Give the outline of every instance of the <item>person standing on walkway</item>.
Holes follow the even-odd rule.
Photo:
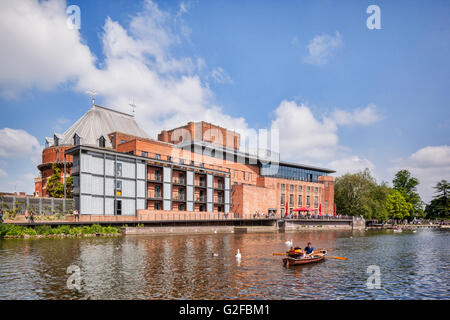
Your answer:
[[[29,217],[28,210],[25,210],[25,213],[24,213],[26,221],[28,222],[29,221]]]
[[[30,222],[33,223],[34,223],[34,214],[32,209],[30,212]]]
[[[76,209],[73,211],[75,223],[76,222],[78,221],[79,223],[79,213]]]
[[[3,218],[3,212],[0,208],[0,223],[4,223]]]

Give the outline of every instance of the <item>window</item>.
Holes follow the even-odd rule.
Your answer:
[[[310,197],[308,194],[306,202],[306,206],[308,206],[309,208],[310,204]]]
[[[290,192],[294,192],[294,185],[290,185]]]
[[[185,160],[183,159],[179,159],[179,163],[182,164],[186,163],[185,162]]]
[[[303,206],[302,199],[302,195],[299,195],[298,198],[298,206]]]
[[[168,161],[172,161],[172,156],[168,156]]]
[[[202,167],[204,167],[204,163],[200,162],[200,167],[204,168]]]
[[[156,185],[154,191],[154,197],[157,198],[161,197],[161,187],[158,185]]]
[[[222,207],[220,206],[218,206],[218,212],[222,212]]]
[[[327,207],[328,207],[328,201],[325,201],[324,206]]]
[[[310,186],[307,187],[307,192],[310,192]]]
[[[194,160],[191,160],[191,165],[194,166],[195,164]]]
[[[161,155],[159,154],[155,154],[155,157],[154,158],[158,160],[162,159],[161,158]]]
[[[126,143],[126,140],[123,140],[122,138],[121,143],[121,144]]]
[[[318,187],[315,187],[315,192],[317,195],[318,191]]]
[[[328,187],[328,181],[325,182],[325,187]]]
[[[122,181],[118,180],[117,179],[115,184],[116,188],[116,194],[117,196],[121,196],[122,194]]]
[[[251,173],[248,173],[248,181],[251,181]]]
[[[143,157],[148,157],[148,152],[142,151],[141,154]]]
[[[243,172],[243,179],[245,182],[245,172]]]
[[[281,204],[285,204],[285,194],[281,194],[281,202],[280,200]]]
[[[157,202],[154,204],[154,209],[157,210],[161,210],[161,203]]]
[[[184,211],[184,204],[179,204],[178,207],[179,212],[180,211]]]
[[[290,194],[290,197],[289,202],[290,206],[294,206],[294,195],[292,194]]]
[[[302,186],[298,186],[298,192],[301,193],[302,191]]]
[[[199,207],[199,211],[202,212],[204,211],[204,205],[200,205]]]
[[[73,144],[76,145],[80,145],[81,140],[79,136],[77,136],[79,135],[75,133],[73,137],[73,142],[74,140]]]
[[[285,188],[285,184],[281,184],[281,190],[283,190],[284,192]]]
[[[118,177],[122,176],[122,163],[116,163],[116,176],[120,176]]]
[[[314,198],[314,207],[317,208],[318,206],[318,198],[316,195]]]
[[[99,147],[103,147],[104,148],[106,144],[106,141],[104,137],[102,135],[99,139]]]

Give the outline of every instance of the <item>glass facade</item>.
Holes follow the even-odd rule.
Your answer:
[[[282,165],[280,164],[278,168],[278,173],[273,174],[270,164],[261,166],[261,176],[268,176],[287,179],[312,182],[318,182],[318,176],[326,176],[329,174],[326,172],[316,170],[301,168],[294,167]]]

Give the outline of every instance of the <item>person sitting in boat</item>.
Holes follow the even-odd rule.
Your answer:
[[[308,242],[307,246],[304,249],[303,257],[310,256],[314,252],[314,248],[311,246],[311,242]]]

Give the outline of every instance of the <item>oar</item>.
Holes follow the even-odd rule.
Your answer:
[[[330,258],[342,260],[348,260],[348,259],[347,257],[343,257],[331,256],[324,255],[325,258]]]
[[[274,256],[282,256],[286,255],[286,253],[273,253]]]

